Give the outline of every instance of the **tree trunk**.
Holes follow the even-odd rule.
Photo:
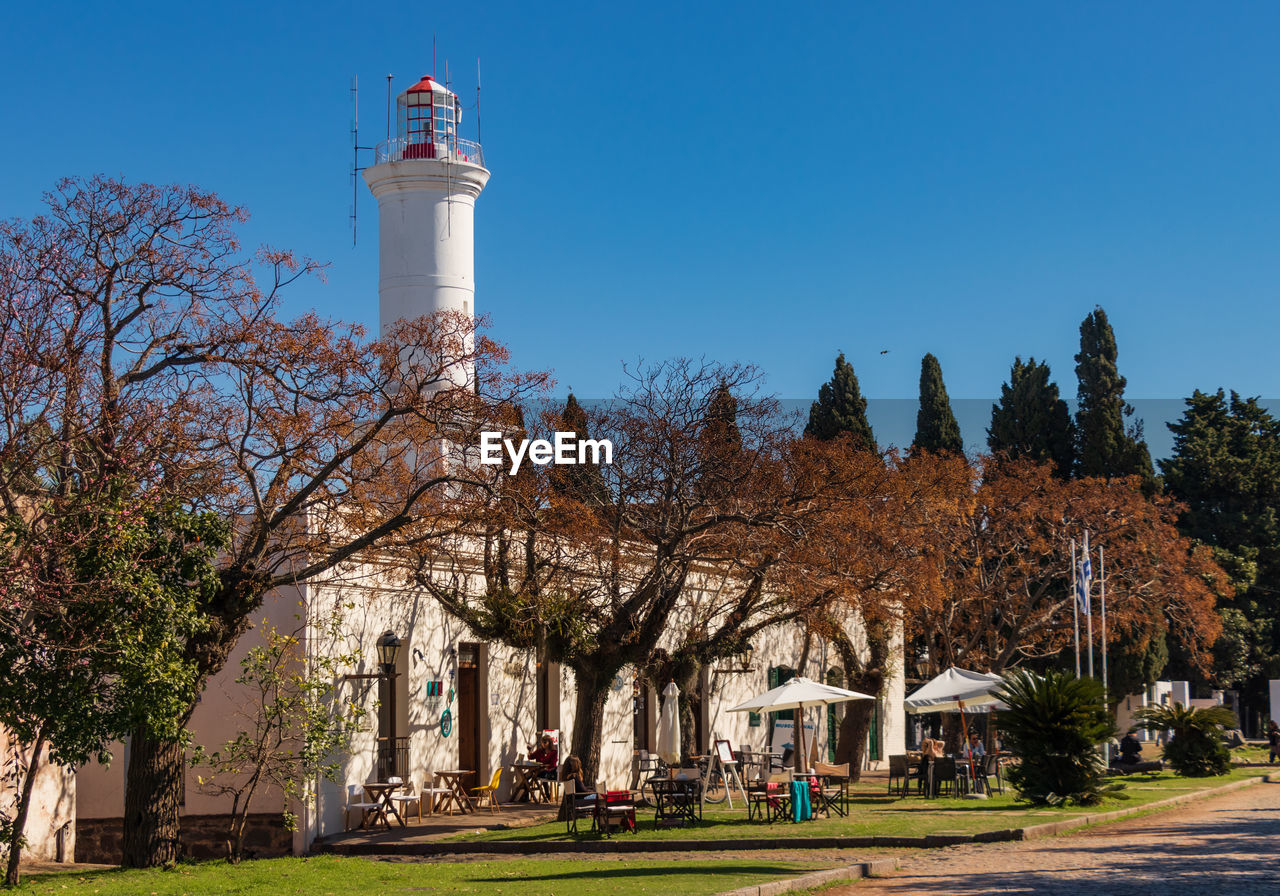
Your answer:
[[[244,832],[248,813],[248,802],[246,798],[242,807],[240,794],[236,794],[233,798],[233,802],[229,821],[227,845],[228,852],[227,861],[232,864],[239,864],[243,857]]]
[[[680,691],[678,702],[678,715],[681,728],[680,733],[681,764],[691,756],[702,751],[702,745],[696,742],[697,731],[696,708],[700,711],[700,707],[695,707],[694,689],[698,687],[701,677],[701,667],[694,663],[677,673],[674,679]]]
[[[845,704],[847,713],[841,723],[837,744],[836,763],[850,762],[850,780],[859,781],[866,752],[867,738],[875,705],[874,701],[854,700]],[[849,689],[872,695],[879,695],[883,687],[883,672],[877,668],[858,672],[845,671]]]
[[[13,826],[4,884],[6,888],[17,886],[19,881],[19,865],[21,854],[21,843],[30,806],[34,783],[45,741],[43,725],[37,731],[31,758],[28,764]]]
[[[884,684],[883,659],[887,651],[887,642],[878,628],[868,629],[868,636],[871,655],[869,664],[863,665],[850,638],[841,628],[836,627],[831,637],[831,643],[840,655],[845,672],[847,688],[875,696],[880,694]],[[859,782],[865,755],[867,737],[874,708],[874,701],[854,700],[845,704],[845,714],[840,724],[837,741],[835,762],[839,765],[848,761],[851,781]]]
[[[962,752],[964,745],[964,726],[959,712],[942,713],[943,738],[946,752],[950,754]]]
[[[598,783],[605,704],[613,677],[597,671],[587,672],[575,669],[576,696],[574,725],[571,740],[571,753],[582,761],[584,778],[587,783]]]
[[[184,753],[181,743],[174,739],[155,738],[140,730],[133,733],[130,745],[130,758],[126,778],[123,842],[123,866],[128,867],[148,867],[172,865],[179,859],[179,809],[184,777]]]

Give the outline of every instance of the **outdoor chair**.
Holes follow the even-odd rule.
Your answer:
[[[958,772],[956,759],[949,757],[935,758],[932,764],[932,775],[930,796],[941,796],[944,789],[951,795],[957,795],[957,780]]]
[[[378,812],[381,808],[379,804],[368,800],[362,785],[354,784],[347,786],[347,801],[344,816],[344,829],[350,830],[348,824],[351,811],[356,810],[361,811],[361,828],[366,828],[370,814]]]
[[[994,754],[988,754],[985,758],[983,772],[982,772],[988,793],[992,792],[990,782],[993,777],[996,782],[996,789],[1000,794],[1004,794],[1004,789],[1001,764],[998,755]]]
[[[905,796],[907,791],[909,768],[906,754],[889,755],[889,774],[888,793],[893,794],[895,780],[898,781],[899,796]]]
[[[404,785],[404,791],[393,793],[390,797],[390,801],[395,804],[398,812],[402,818],[407,818],[408,810],[411,805],[416,809],[417,818],[421,821],[422,817],[422,808],[420,795],[416,793],[414,782],[410,780],[406,786],[400,777],[389,777],[388,783]]]
[[[737,752],[743,783],[752,784],[765,779],[766,772],[765,767],[768,758],[749,748],[740,748]]]
[[[593,790],[584,788],[579,791],[576,779],[571,778],[564,781],[564,797],[566,816],[567,834],[577,835],[578,831],[577,823],[581,819],[591,819],[595,824],[597,795]]]
[[[786,773],[772,773],[765,784],[748,792],[748,818],[761,818],[771,823],[781,818],[788,817],[791,799],[790,790],[790,775]]]
[[[850,763],[845,763],[837,765],[815,762],[815,772],[821,782],[816,794],[815,805],[829,817],[832,807],[842,817],[847,816],[848,811]]]
[[[490,813],[500,812],[496,797],[502,771],[502,767],[500,765],[494,772],[490,783],[473,788],[471,792],[476,798],[475,805],[478,810],[483,803],[487,803]]]
[[[451,792],[448,788],[435,786],[435,774],[430,770],[425,773],[423,787],[418,791],[421,812],[421,801],[425,801],[427,814],[434,815],[435,809],[441,799]],[[452,802],[448,810],[452,815]]]
[[[636,829],[635,805],[630,790],[608,791],[602,797],[598,796],[595,802],[595,816],[593,825],[609,839],[612,826],[616,824],[620,831],[624,829],[634,833]]]

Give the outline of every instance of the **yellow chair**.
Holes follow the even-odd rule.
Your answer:
[[[474,788],[471,792],[476,797],[476,809],[481,807],[482,801],[486,801],[491,814],[501,811],[496,799],[496,793],[499,786],[502,769],[500,765],[494,772],[490,783]]]

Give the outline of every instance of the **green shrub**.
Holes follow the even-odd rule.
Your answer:
[[[1170,732],[1173,736],[1164,748],[1164,759],[1178,775],[1190,777],[1203,777],[1227,774],[1230,769],[1230,753],[1222,739],[1222,729],[1238,727],[1238,722],[1234,713],[1225,706],[1202,708],[1185,708],[1180,702],[1169,706],[1149,706],[1136,711],[1133,716],[1140,726],[1148,730]]]
[[[1040,676],[1020,671],[1009,674],[997,696],[1010,707],[998,717],[1004,742],[1021,760],[1008,769],[1008,778],[1025,800],[1038,804],[1061,805],[1065,804],[1094,805],[1109,795],[1117,795],[1123,785],[1106,781],[1098,746],[1117,732],[1104,704],[1102,686],[1094,679],[1082,679],[1065,672],[1050,672]]]

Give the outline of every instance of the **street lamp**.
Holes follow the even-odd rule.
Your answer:
[[[919,679],[924,680],[928,674],[929,668],[929,661],[930,659],[928,650],[927,648],[917,655],[915,662],[915,669]]]
[[[399,654],[402,644],[401,640],[391,631],[387,631],[380,637],[376,643],[379,660],[383,670],[383,674],[389,677],[394,677]]]
[[[386,767],[389,773],[383,777],[389,777],[398,774],[397,749],[397,719],[396,692],[397,662],[402,643],[395,633],[388,630],[376,642],[378,656],[383,675],[388,681],[388,750]]]
[[[724,667],[713,670],[713,676],[721,674],[739,674],[752,672],[751,663],[754,653],[753,647],[748,642],[736,653],[733,659],[739,664],[736,668],[730,667]]]

